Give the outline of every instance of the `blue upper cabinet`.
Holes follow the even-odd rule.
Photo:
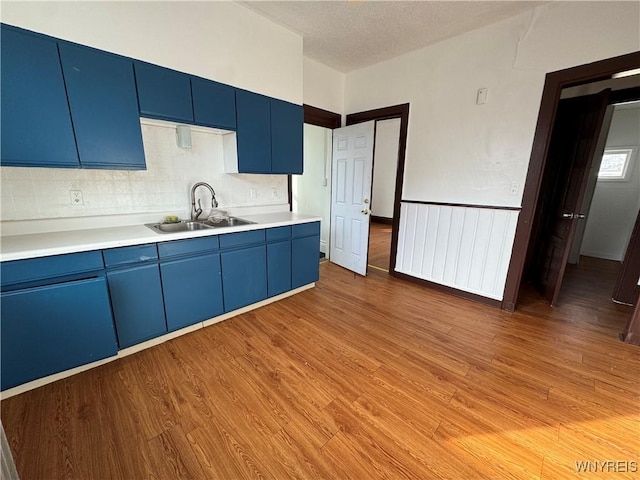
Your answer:
[[[0,135],[2,139],[1,160],[3,165],[78,167],[79,162],[56,41],[50,38],[2,25],[0,29],[1,35],[1,97],[0,106],[2,122]]]
[[[236,90],[237,132],[237,156],[239,173],[271,173],[271,144],[270,111],[270,98],[243,90]]]
[[[154,65],[141,62],[134,62],[140,112],[141,116],[167,120],[172,120],[190,123],[194,122],[190,76],[180,72]]]
[[[303,128],[304,118],[302,106],[283,101],[276,99],[271,99],[271,150],[272,154],[271,163],[271,172],[277,174],[303,174]]]
[[[146,167],[139,119],[137,96],[132,61],[118,56],[81,46],[60,42],[59,49],[80,159],[82,167],[105,168],[141,169]]]
[[[228,172],[275,174],[302,174],[303,168],[303,108],[298,105],[237,89],[236,95],[237,129],[237,162],[227,162],[226,167]]]
[[[236,110],[235,89],[230,86],[197,77],[192,77],[191,82],[193,105],[194,120],[196,124],[231,130],[236,130]]]

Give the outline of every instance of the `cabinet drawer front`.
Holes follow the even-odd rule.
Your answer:
[[[218,236],[210,236],[208,237],[204,237],[159,243],[158,248],[159,258],[167,258],[181,255],[211,251],[215,251],[219,249]]]
[[[108,295],[104,277],[41,287],[31,288],[3,294],[1,298],[2,316],[1,357],[0,361],[1,369],[2,390],[33,380],[112,356],[117,353],[116,341]]]
[[[291,238],[291,226],[284,226],[280,227],[270,228],[266,230],[266,237],[267,241],[275,241],[289,239]]]
[[[103,250],[104,262],[107,267],[108,267],[138,263],[157,259],[158,257],[156,246],[155,244],[150,244],[146,245],[140,245]]]
[[[5,262],[2,263],[0,271],[3,286],[39,280],[100,270],[104,268],[101,255],[99,251],[77,253]]]
[[[234,233],[220,235],[220,248],[222,249],[254,244],[265,243],[265,229],[251,231]]]
[[[309,223],[305,223],[292,226],[292,235],[294,238],[301,237],[316,235],[320,235],[320,222],[311,222]]]

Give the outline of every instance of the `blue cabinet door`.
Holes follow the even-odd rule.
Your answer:
[[[152,264],[121,270],[107,272],[108,283],[117,335],[120,348],[124,348],[158,336],[167,332],[159,268],[158,264]]]
[[[257,302],[267,298],[267,270],[266,245],[261,245],[222,253],[221,258],[225,312],[231,311]]]
[[[270,98],[243,90],[236,90],[237,138],[238,169],[240,173],[271,173],[271,143],[270,120]]]
[[[164,262],[160,264],[168,331],[173,331],[206,320],[223,313],[222,282],[220,260],[220,255],[216,253],[172,261]]]
[[[145,161],[139,117],[135,82],[132,61],[127,59],[86,47],[60,42],[59,49],[81,164],[85,167],[103,167],[133,169],[145,169]]]
[[[1,89],[0,109],[1,121],[0,135],[2,139],[1,156],[2,165],[35,166],[79,167],[79,162],[56,41],[46,37],[2,25],[0,29]]]
[[[267,244],[267,250],[268,296],[271,297],[285,292],[291,290],[291,241],[287,240],[274,243]]]
[[[141,116],[161,119],[181,121],[192,123],[194,119],[193,114],[190,77],[186,74],[158,66],[140,62],[134,62],[140,112]]]
[[[2,391],[29,381],[112,356],[118,353],[108,294],[104,277],[21,290],[1,294],[2,322],[1,349],[1,385]]]
[[[196,124],[204,125],[212,127],[235,130],[236,126],[235,88],[216,82],[192,76],[191,81],[193,102],[194,120]]]
[[[310,283],[315,282],[319,279],[319,245],[320,247],[319,236],[313,236],[292,239],[292,288],[296,288]]]
[[[276,99],[271,99],[271,148],[272,156],[271,161],[272,173],[279,174],[303,174],[303,128],[304,118],[302,106],[283,101]]]

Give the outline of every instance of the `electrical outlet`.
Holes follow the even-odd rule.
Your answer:
[[[519,184],[516,182],[512,182],[510,188],[510,195],[514,195],[518,194],[519,188]]]
[[[257,199],[258,195],[257,189],[255,188],[250,188],[250,199]]]
[[[71,204],[76,206],[85,204],[84,203],[83,198],[83,194],[81,190],[70,190],[69,192],[70,194]]]
[[[277,187],[272,187],[272,198],[274,199],[278,198],[278,192]]]

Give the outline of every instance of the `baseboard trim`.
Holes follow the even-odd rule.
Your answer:
[[[486,297],[454,288],[427,280],[411,276],[401,272],[393,271],[395,272],[390,272],[392,276],[404,280],[430,288],[434,290],[460,298],[477,302],[486,305],[498,308],[502,307],[502,301]]]
[[[370,218],[372,223],[379,223],[383,224],[392,225],[393,223],[393,219],[391,218],[379,216],[371,215]]]

